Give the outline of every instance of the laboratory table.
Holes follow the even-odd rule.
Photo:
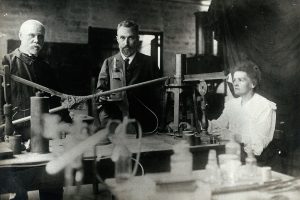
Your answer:
[[[26,190],[33,190],[62,187],[64,184],[64,180],[63,171],[55,175],[49,175],[45,170],[46,164],[51,160],[56,158],[64,152],[63,140],[50,140],[50,153],[43,154],[24,152],[18,155],[14,155],[13,158],[9,158],[0,160],[0,194],[2,193],[15,192],[18,185],[26,188]],[[141,155],[140,162],[144,169],[145,173],[151,173],[166,172],[170,171],[170,157],[173,153],[172,147],[182,139],[164,134],[157,134],[154,135],[143,137],[141,141]],[[85,172],[84,184],[88,184],[95,183],[95,171],[97,171],[103,180],[114,176],[114,165],[110,158],[113,148],[113,144],[109,144],[105,145],[98,145],[95,150],[91,147],[88,151],[84,153],[83,160],[84,174]],[[209,149],[215,149],[218,154],[224,153],[224,144],[205,144],[207,145],[191,146],[190,150],[193,155],[193,170],[203,169],[207,162],[207,157]],[[127,141],[127,145],[130,151],[135,155],[138,150],[138,141],[134,136],[130,136]],[[95,165],[95,154],[99,158]],[[137,175],[141,174],[140,170]]]
[[[114,178],[107,179],[105,181],[113,195],[119,200],[158,200],[162,199],[167,200],[180,200],[184,199],[195,200],[231,200],[235,199],[242,200],[298,200],[300,195],[300,180],[281,173],[272,171],[271,174],[272,178],[265,182],[247,182],[224,186],[225,185],[212,185],[204,181],[207,176],[207,171],[203,170],[195,170],[188,176],[183,176],[181,175],[176,178],[176,174],[166,173],[160,173],[148,174],[144,176],[138,176],[132,177],[127,181],[119,183],[118,184]]]

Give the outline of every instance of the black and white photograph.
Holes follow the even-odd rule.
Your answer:
[[[0,200],[300,200],[300,0],[94,0],[0,0]]]

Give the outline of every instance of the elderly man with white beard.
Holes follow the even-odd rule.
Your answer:
[[[4,56],[2,62],[2,66],[7,65],[9,66],[10,73],[25,79],[56,90],[58,89],[55,75],[49,64],[42,59],[39,54],[44,45],[45,27],[42,23],[36,20],[31,19],[24,22],[21,26],[19,32],[19,38],[21,42],[20,46],[12,52]],[[30,97],[35,95],[36,89],[17,82],[11,81],[11,102],[14,110],[13,121],[30,115]],[[34,173],[28,169],[8,172],[10,177],[11,184],[13,184],[15,189],[16,194],[11,194],[9,198],[15,200],[20,199],[24,200],[28,199],[27,192],[25,188],[25,183],[37,181],[40,177],[40,173]],[[40,190],[40,199],[62,199],[62,187]],[[30,123],[29,121],[20,124],[14,125],[15,134],[21,134],[23,142],[30,139]],[[56,101],[51,97],[51,103],[53,107]]]

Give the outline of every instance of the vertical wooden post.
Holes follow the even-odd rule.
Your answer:
[[[6,136],[14,135],[13,134],[14,130],[12,122],[12,113],[11,94],[11,83],[10,74],[10,70],[8,65],[4,65],[4,73],[5,73],[4,77],[4,81],[3,85],[4,89],[4,99],[6,103],[5,104],[3,110],[4,110],[5,122],[5,129],[4,131]]]

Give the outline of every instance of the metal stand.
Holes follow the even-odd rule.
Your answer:
[[[5,120],[5,128],[4,130],[6,137],[13,135],[14,130],[12,122],[12,113],[11,94],[11,83],[9,66],[8,65],[4,65],[4,73],[5,73],[3,85],[4,89],[4,98],[6,103],[5,104],[3,108],[4,112]]]
[[[171,92],[173,95],[174,104],[173,111],[173,118],[172,127],[171,127],[176,136],[182,136],[182,134],[180,130],[180,126],[181,122],[186,122],[186,121],[183,116],[184,112],[183,112],[186,107],[186,105],[184,105],[182,96],[183,96],[183,92],[188,91],[186,92],[191,92],[193,97],[192,110],[193,118],[192,116],[191,122],[195,127],[197,131],[200,131],[200,127],[198,123],[198,119],[196,91],[196,84],[187,84],[183,83],[183,75],[182,70],[186,64],[186,58],[184,54],[176,54],[176,73],[174,77],[174,83],[168,83],[165,85],[165,89],[166,89],[163,101],[163,108],[162,119],[164,120],[162,124],[162,128],[163,130],[166,124],[167,112],[167,106],[169,95]]]
[[[182,136],[180,125],[182,122],[186,122],[184,118],[184,113],[182,112],[185,107],[182,97],[186,91],[191,93],[192,97],[192,117],[191,123],[196,131],[195,136],[202,137],[206,140],[208,136],[207,132],[208,126],[208,122],[206,110],[206,97],[205,97],[208,87],[206,81],[215,80],[222,80],[226,81],[226,77],[223,72],[219,72],[200,74],[183,75],[184,70],[186,65],[186,58],[184,54],[176,54],[176,72],[173,83],[169,83],[165,85],[165,93],[163,101],[163,108],[161,129],[164,130],[166,125],[167,113],[167,108],[169,93],[173,94],[174,105],[173,112],[173,121],[170,126],[176,136]],[[199,94],[200,94],[201,116],[199,119],[198,113],[200,110],[198,110]]]

